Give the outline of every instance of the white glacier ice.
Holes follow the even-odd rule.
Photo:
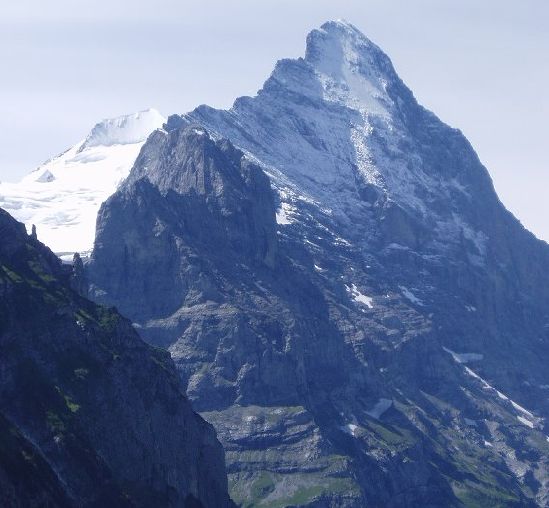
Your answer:
[[[77,144],[62,154],[48,161],[17,183],[0,183],[0,206],[26,225],[28,231],[35,223],[39,239],[57,253],[89,252],[93,246],[96,217],[99,207],[116,189],[118,185],[128,174],[144,142],[152,131],[162,126],[165,120],[158,111],[151,109],[134,114],[102,121],[95,126],[85,140]]]

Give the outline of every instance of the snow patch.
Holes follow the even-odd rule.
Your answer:
[[[351,286],[345,285],[346,289],[351,295],[354,301],[363,305],[371,309],[373,308],[373,298],[363,294],[358,289],[355,284],[351,284]]]
[[[385,247],[387,248],[385,249],[396,250],[409,251],[410,249],[409,247],[396,243],[391,243]]]
[[[507,400],[509,400],[514,408],[518,411],[531,418],[537,418],[533,415],[534,414],[523,407],[519,405],[519,404],[512,400],[507,398]]]
[[[517,412],[522,414],[515,416],[520,422],[529,427],[532,428],[539,426],[543,423],[543,419],[535,416],[532,412],[526,409],[495,388],[468,367],[464,366],[465,372],[470,376],[481,382],[483,389],[493,393],[500,399],[506,402]]]
[[[359,426],[355,424],[350,423],[340,427],[345,433],[346,433],[352,436],[352,437],[356,437],[357,432],[359,428]]]
[[[142,143],[147,139],[151,132],[160,127],[164,124],[165,119],[156,109],[150,109],[132,114],[104,120],[96,124],[81,146],[80,151],[93,147],[102,146],[110,146],[120,144],[129,144]]]
[[[474,353],[457,353],[445,347],[442,349],[452,355],[453,359],[457,362],[461,364],[465,364],[470,362],[479,361],[483,360],[484,356],[482,354]]]
[[[534,424],[523,416],[517,416],[516,418],[524,425],[532,429],[534,428]]]
[[[193,128],[192,131],[193,132],[198,135],[201,136],[202,136],[206,135],[206,131],[202,129],[197,128]]]
[[[296,209],[295,207],[286,202],[282,202],[280,207],[276,213],[276,220],[277,224],[282,225],[286,225],[291,224],[295,221],[292,219],[292,214],[295,213]]]

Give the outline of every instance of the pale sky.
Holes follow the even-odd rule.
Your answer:
[[[447,123],[464,131],[490,172],[502,201],[523,223],[540,237],[549,240],[549,161],[549,0],[197,0],[108,0],[20,0],[13,2],[2,1],[0,7],[0,180],[15,181],[47,159],[76,143],[101,119],[153,107],[165,114],[185,112],[204,102],[215,107],[229,107],[237,96],[255,94],[280,58],[303,56],[306,33],[329,19],[343,18],[353,23],[390,56],[398,72],[421,103]]]

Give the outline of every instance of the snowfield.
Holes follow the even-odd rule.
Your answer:
[[[373,308],[373,298],[364,294],[360,292],[355,284],[351,284],[351,286],[346,285],[347,292],[349,293],[354,301],[367,307],[371,309]]]
[[[87,253],[92,249],[95,233],[96,215],[101,205],[116,189],[118,185],[128,174],[144,142],[152,131],[162,126],[165,120],[158,111],[151,109],[141,112],[103,121],[97,124],[83,141],[39,167],[17,183],[0,183],[0,206],[26,225],[29,233],[33,224],[37,227],[38,238],[58,254]]]

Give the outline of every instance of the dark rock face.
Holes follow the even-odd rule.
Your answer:
[[[129,323],[114,310],[98,306],[81,297],[70,288],[71,274],[52,253],[32,236],[27,235],[24,227],[0,209],[0,505],[8,506],[198,506],[209,507],[230,506],[223,452],[212,427],[194,412],[184,394],[169,354],[142,342]]]
[[[196,408],[214,425],[224,446],[233,498],[249,506],[410,506],[547,506],[549,489],[548,370],[549,248],[526,231],[499,202],[488,173],[465,138],[422,108],[396,74],[388,57],[353,27],[343,23],[329,23],[309,34],[306,58],[281,61],[256,98],[239,98],[229,112],[203,106],[186,115],[171,117],[164,129],[150,137],[124,186],[104,204],[99,214],[95,249],[88,270],[93,298],[116,305],[133,321],[147,341],[169,349]],[[262,166],[270,178],[271,190],[261,170],[247,158]],[[245,168],[253,167],[254,185]]]
[[[226,139],[216,144],[202,127],[191,127],[183,129],[176,129],[169,132],[156,131],[145,149],[141,152],[127,181],[126,186],[145,178],[165,196],[172,193],[183,198],[182,203],[190,207],[182,213],[186,234],[202,244],[202,248],[224,247],[228,253],[235,252],[237,256],[251,262],[259,262],[273,269],[276,253],[276,224],[274,216],[274,201],[268,178],[258,166],[253,164]]]
[[[268,179],[263,172],[226,141],[215,143],[204,130],[192,127],[169,132],[158,131],[153,134],[141,153],[131,174],[119,192],[109,199],[99,212],[97,235],[95,244],[94,285],[109,291],[109,300],[116,299],[119,309],[127,315],[141,315],[140,321],[171,313],[180,308],[186,298],[194,298],[187,279],[194,276],[201,278],[202,289],[215,297],[215,285],[205,276],[208,270],[201,266],[208,261],[196,256],[203,251],[211,252],[214,258],[225,265],[232,265],[243,261],[254,266],[274,267],[276,260],[276,227],[273,196]]]

